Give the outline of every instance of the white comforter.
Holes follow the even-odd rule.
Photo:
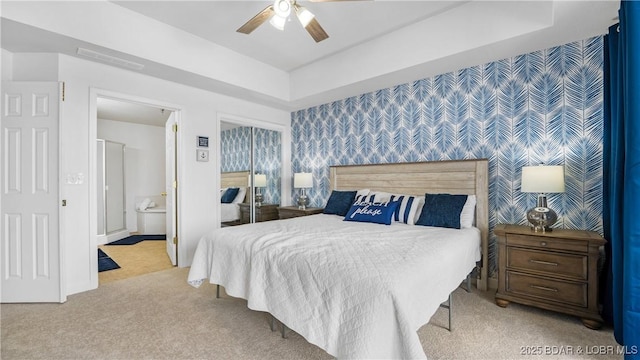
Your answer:
[[[221,222],[228,222],[238,220],[240,219],[240,208],[238,204],[239,203],[221,203]]]
[[[472,269],[480,258],[480,238],[478,228],[460,230],[408,225],[395,223],[390,226],[366,223],[345,222],[339,216],[319,214],[305,217],[224,228],[212,232],[202,238],[198,245],[188,278],[190,284],[197,287],[208,279],[210,283],[222,285],[229,295],[246,299],[250,309],[268,312],[312,343],[339,358],[426,358],[416,331],[429,319]]]

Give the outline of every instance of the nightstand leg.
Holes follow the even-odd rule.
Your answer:
[[[510,302],[507,300],[500,299],[496,298],[495,301],[498,306],[505,308],[508,306]]]
[[[597,330],[601,328],[603,324],[602,321],[600,321],[589,319],[581,318],[583,319],[581,319],[584,326],[590,329]]]

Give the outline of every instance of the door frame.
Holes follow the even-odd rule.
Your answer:
[[[97,146],[95,140],[97,137],[97,98],[105,98],[168,110],[173,112],[179,130],[182,123],[182,107],[175,104],[109,90],[91,87],[89,99],[89,201],[89,209],[90,253],[90,280],[91,288],[97,288],[99,284],[98,277],[97,248],[98,248],[97,221]],[[176,149],[176,170],[178,174],[177,183],[181,183],[181,172],[180,161],[182,153],[181,138],[178,134],[175,145]],[[179,200],[182,196],[180,187],[178,187],[176,192],[177,194],[175,203],[177,220],[177,237],[181,238],[180,229],[181,213]],[[182,251],[180,242],[179,241],[177,252]]]

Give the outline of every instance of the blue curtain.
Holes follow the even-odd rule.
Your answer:
[[[608,291],[603,300],[605,318],[610,317],[613,323],[615,339],[621,344],[627,346],[627,353],[624,359],[640,359],[640,221],[638,217],[640,213],[640,1],[622,1],[619,13],[620,25],[612,26],[605,38],[605,56],[604,157],[605,182],[604,187],[604,211],[603,216],[605,236],[609,241],[608,248],[609,252],[608,277],[610,281],[602,285]]]

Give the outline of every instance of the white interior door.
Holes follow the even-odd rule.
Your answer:
[[[0,290],[1,302],[66,302],[66,295],[62,289],[61,250],[59,235],[59,89],[59,83],[21,82],[2,82],[2,154],[1,237],[0,256],[2,260]]]
[[[165,126],[166,146],[166,198],[166,249],[173,265],[177,265],[177,185],[176,149],[177,127],[174,117],[174,112],[168,119]]]

